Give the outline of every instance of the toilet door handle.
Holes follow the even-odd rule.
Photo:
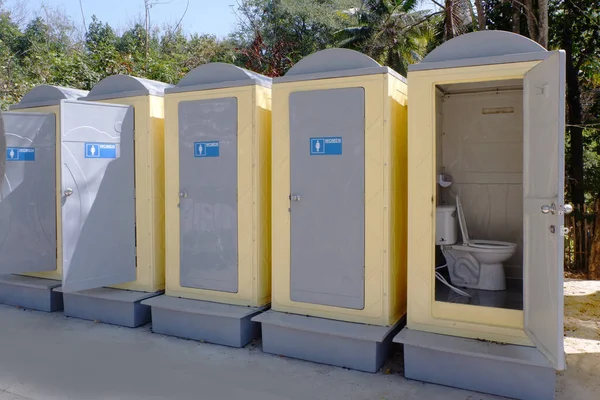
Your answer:
[[[541,212],[544,214],[555,214],[556,210],[556,206],[553,202],[551,205],[542,205],[541,208]]]
[[[541,210],[542,214],[555,214],[558,212],[559,215],[570,214],[573,210],[573,206],[569,204],[562,205],[557,208],[557,206],[553,203],[550,205],[542,205]]]

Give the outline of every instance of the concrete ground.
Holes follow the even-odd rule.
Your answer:
[[[47,314],[0,305],[0,400],[47,399],[68,400],[192,399],[261,400],[289,399],[424,400],[489,400],[502,398],[445,387],[405,380],[402,375],[401,355],[397,355],[379,374],[370,374],[269,355],[261,352],[259,342],[242,349],[235,349],[173,338],[151,333],[149,325],[135,330],[68,318],[61,313]],[[600,339],[580,339],[572,335],[567,346],[569,368],[558,378],[557,399],[600,400]],[[600,296],[599,292],[589,295]]]

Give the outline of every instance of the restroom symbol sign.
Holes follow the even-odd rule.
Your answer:
[[[100,154],[99,154],[97,146],[94,144],[87,144],[86,147],[86,157],[91,158],[98,158]]]
[[[104,158],[115,159],[117,152],[117,145],[110,143],[85,143],[85,158]]]
[[[219,157],[220,150],[220,146],[219,141],[208,141],[204,142],[194,142],[194,157],[199,158],[215,157]]]
[[[311,142],[311,154],[324,154],[325,152],[324,139],[312,139]]]
[[[30,148],[14,147],[12,148],[7,148],[5,157],[7,161],[35,161],[35,148]]]
[[[342,155],[342,137],[324,137],[322,138],[310,138],[310,155]]]

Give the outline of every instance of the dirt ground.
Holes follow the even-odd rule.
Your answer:
[[[402,376],[402,357],[398,352],[380,373],[370,374],[265,354],[261,350],[259,341],[243,349],[235,349],[173,338],[151,333],[149,325],[135,330],[68,318],[61,313],[46,314],[0,305],[0,400],[123,400],[184,399],[305,400],[309,399],[354,400],[494,400],[500,397],[407,380]],[[600,282],[569,280],[565,284],[565,346],[568,368],[559,374],[556,400],[600,400]]]
[[[565,335],[564,345],[567,356],[567,370],[561,373],[557,390],[560,398],[571,399],[600,399],[600,281],[587,281],[571,279],[566,279],[564,288],[565,315],[564,319]]]

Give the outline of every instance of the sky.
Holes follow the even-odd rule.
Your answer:
[[[236,0],[190,0],[188,10],[182,22],[182,26],[187,33],[204,33],[213,34],[222,38],[235,29],[236,17],[231,6],[236,4]],[[143,21],[144,9],[144,0],[81,0],[86,21],[89,25],[92,15],[96,15],[102,22],[107,22],[119,32],[130,26],[135,21]],[[20,2],[25,2],[30,10],[34,13],[42,11],[44,5],[61,10],[73,19],[81,28],[83,25],[80,4],[80,0],[9,0],[5,2],[9,7],[13,4]],[[187,0],[152,0],[157,3],[151,11],[151,24],[155,26],[167,23],[176,24],[181,18],[186,8]],[[421,6],[429,8],[431,3],[425,0]]]
[[[209,33],[221,37],[225,36],[234,29],[237,20],[230,5],[236,4],[236,0],[190,0],[189,8],[182,23],[185,31],[189,33]],[[143,20],[144,10],[144,0],[81,0],[87,24],[90,22],[92,15],[96,15],[101,21],[109,23],[112,27],[118,30],[130,26],[132,21]],[[167,23],[177,24],[186,9],[187,0],[156,0],[157,4],[151,11],[151,25]],[[27,6],[35,12],[41,10],[44,5],[61,9],[77,23],[81,26],[83,25],[79,0],[26,0]],[[20,0],[10,0],[5,2],[9,6]]]

